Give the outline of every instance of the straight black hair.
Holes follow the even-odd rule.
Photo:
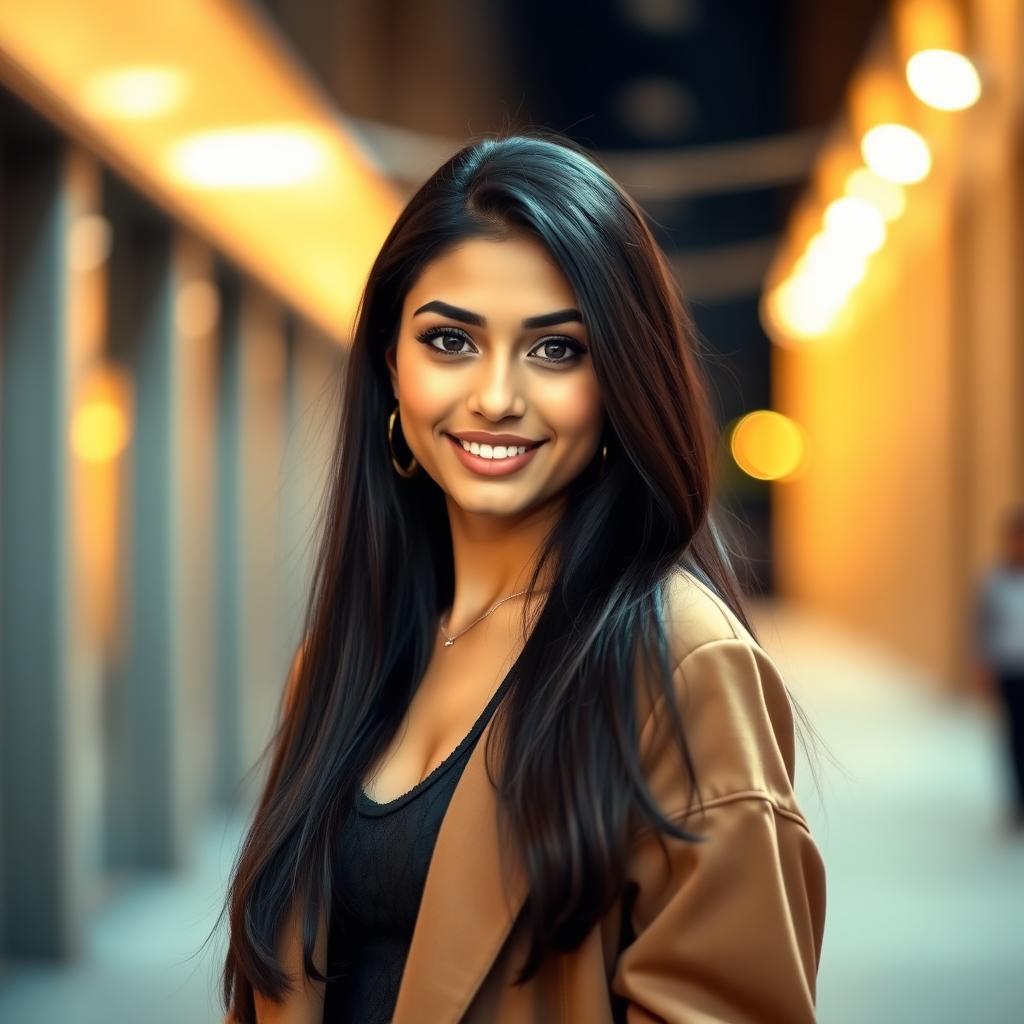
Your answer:
[[[292,988],[275,951],[287,915],[299,914],[305,973],[324,982],[312,956],[320,913],[333,902],[332,850],[357,786],[392,740],[430,659],[440,614],[454,598],[453,560],[444,493],[424,471],[403,479],[392,468],[385,426],[394,401],[384,352],[396,342],[404,296],[428,263],[469,238],[504,239],[524,232],[543,243],[573,288],[585,322],[605,410],[606,465],[597,458],[570,484],[564,513],[546,540],[529,583],[532,592],[545,567],[557,566],[556,581],[515,665],[488,737],[487,765],[498,794],[502,829],[516,846],[530,881],[525,913],[533,939],[517,984],[534,975],[546,951],[574,949],[620,894],[626,845],[642,820],[681,840],[699,840],[661,815],[647,788],[637,748],[636,666],[650,666],[675,720],[675,738],[697,791],[683,726],[675,706],[663,619],[665,581],[682,567],[720,595],[755,638],[712,500],[717,434],[694,324],[643,212],[593,156],[559,133],[532,130],[483,138],[459,150],[422,185],[399,215],[371,269],[361,301],[340,396],[340,419],[301,644],[280,710],[279,726],[260,760],[272,754],[269,771],[232,875],[226,902],[230,933],[222,986],[225,1006],[241,1024],[255,1024],[254,989],[279,1002]]]

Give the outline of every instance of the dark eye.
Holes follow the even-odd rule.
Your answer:
[[[555,337],[542,340],[532,351],[546,350],[547,354],[539,356],[542,360],[552,363],[567,363],[576,361],[580,356],[586,352],[586,348],[570,339],[562,337]]]
[[[458,348],[460,344],[469,342],[468,336],[463,332],[457,329],[449,327],[432,327],[417,335],[417,340],[427,345],[430,349],[443,355],[462,355],[465,350]],[[441,339],[441,348],[432,343],[435,338]],[[449,341],[453,343],[450,347]]]

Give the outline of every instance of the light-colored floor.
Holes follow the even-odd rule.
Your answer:
[[[139,881],[126,888],[103,908],[86,936],[84,956],[71,967],[16,967],[0,983],[0,1023],[5,1024],[221,1024],[217,986],[225,946],[223,925],[207,941],[220,910],[232,861],[241,839],[242,821],[222,820],[209,825],[196,851],[192,868],[181,876]]]
[[[765,605],[756,610],[761,639],[840,767],[820,753],[820,799],[806,760],[798,765],[797,791],[825,857],[828,873],[828,917],[819,982],[819,1019],[826,1024],[1021,1024],[1024,1020],[1024,839],[1011,840],[1000,831],[1004,780],[998,721],[972,706],[935,697],[936,688],[911,667],[791,609]],[[109,904],[94,921],[82,960],[70,968],[17,968],[0,981],[0,1022],[14,1024],[207,1024],[221,1021],[216,991],[223,952],[223,928],[203,947],[218,912],[243,823],[219,821],[210,825],[187,875],[136,884]]]
[[[973,703],[936,696],[935,682],[883,652],[791,609],[767,607],[756,614],[759,637],[781,669],[788,686],[841,766],[821,754],[821,799],[805,761],[797,766],[797,792],[823,853],[828,871],[828,910],[818,989],[819,1019],[826,1024],[1024,1024],[1024,835],[1010,836],[1002,827],[1007,781],[999,718]]]

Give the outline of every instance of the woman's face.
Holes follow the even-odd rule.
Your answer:
[[[448,251],[427,265],[404,299],[397,343],[386,354],[405,440],[421,467],[466,512],[506,515],[528,510],[559,494],[586,467],[597,451],[604,413],[588,348],[588,335],[570,285],[541,242],[523,235],[500,241],[472,239]],[[457,437],[472,444],[469,453]],[[509,446],[518,451],[509,460]]]

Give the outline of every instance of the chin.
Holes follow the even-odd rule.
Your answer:
[[[451,499],[465,511],[483,514],[493,514],[497,515],[513,513],[533,503],[530,496],[523,497],[510,495],[482,497],[478,495],[467,494],[456,489],[448,492]]]

